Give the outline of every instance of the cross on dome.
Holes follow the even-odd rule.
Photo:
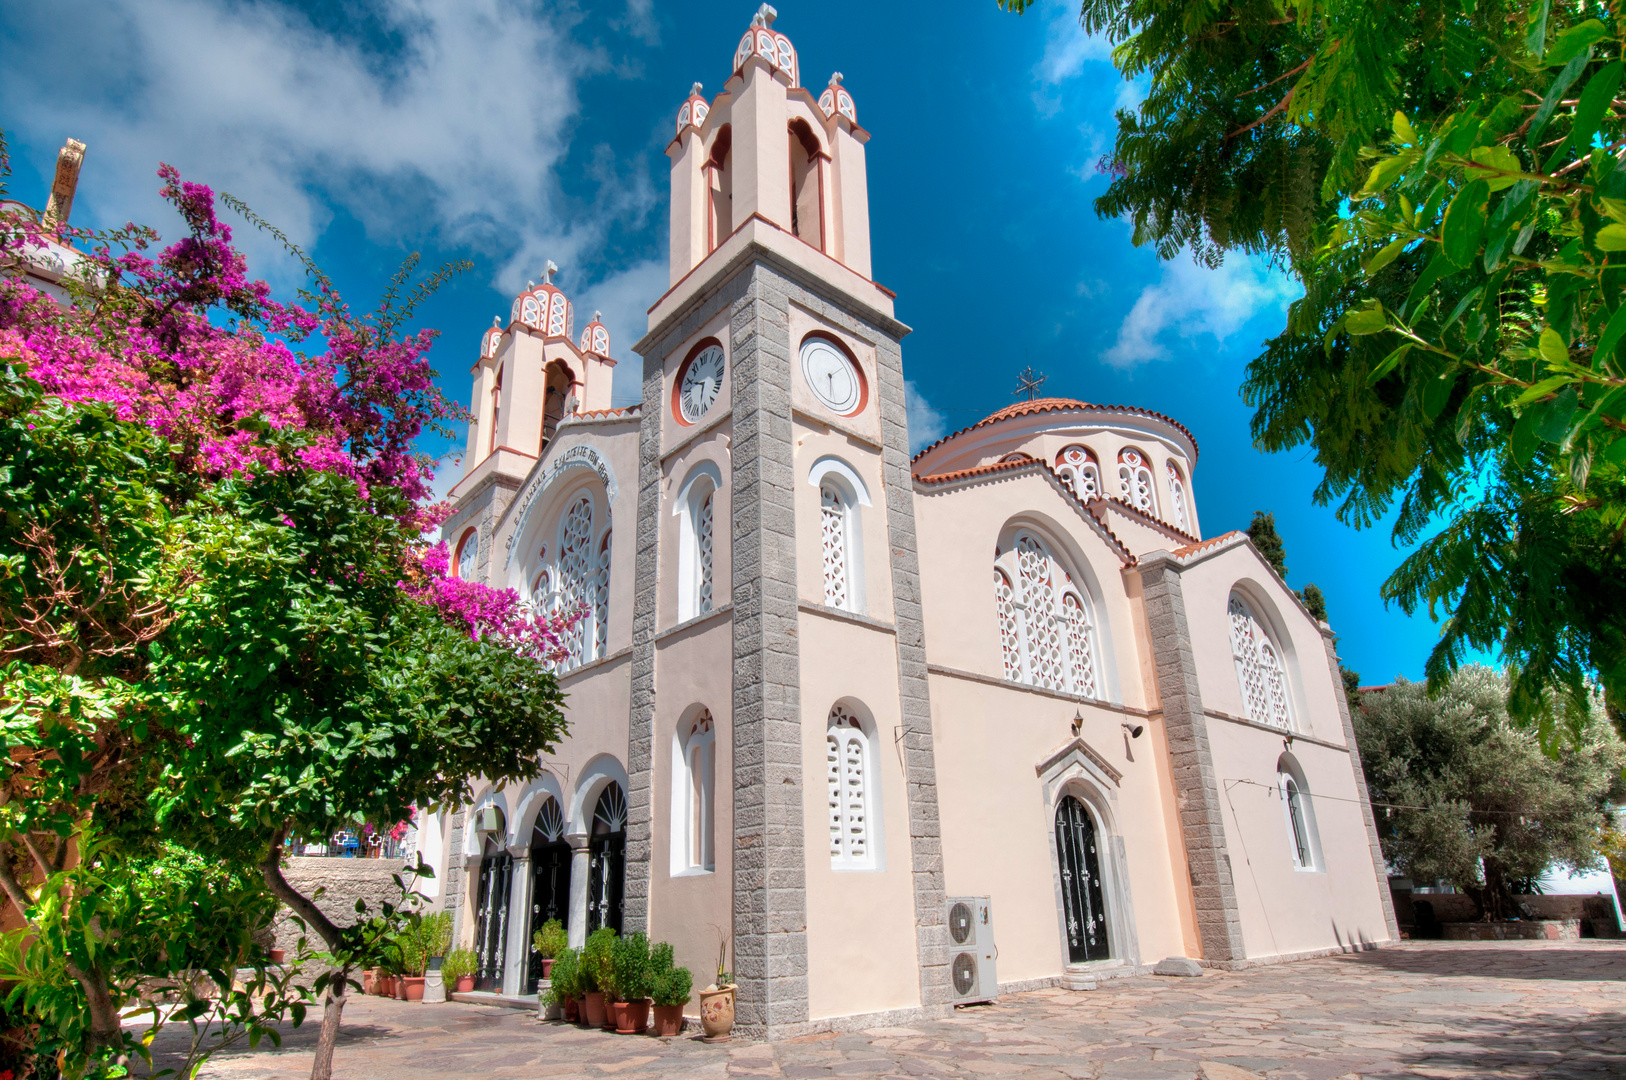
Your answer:
[[[770,27],[777,17],[777,10],[769,4],[763,3],[753,18],[750,28],[741,39],[736,51],[733,70],[735,74],[741,74],[745,65],[754,55],[762,58],[772,71],[785,77],[792,88],[799,86],[798,63],[796,52],[788,37]]]
[[[844,77],[839,71],[832,74],[828,85],[818,100],[819,107],[826,117],[834,118],[838,113],[846,118],[852,124],[857,125],[855,104],[849,92],[840,85]]]
[[[552,283],[552,277],[560,270],[552,260],[546,260],[543,270],[544,281],[539,285],[532,281],[527,281],[527,289],[514,300],[510,322],[519,322],[550,337],[571,337],[573,324],[573,312],[571,303],[561,290]]]
[[[595,310],[592,320],[584,329],[580,340],[579,351],[584,354],[591,354],[603,357],[609,357],[610,340],[607,329],[602,322],[602,312]]]
[[[710,106],[702,94],[702,84],[697,81],[692,86],[690,95],[679,110],[676,123],[677,133],[680,137],[686,127],[691,125],[697,127],[703,124],[710,110]]]

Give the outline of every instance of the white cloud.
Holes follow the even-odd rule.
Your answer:
[[[577,326],[584,326],[595,310],[602,310],[604,323],[611,335],[611,354],[617,361],[613,379],[612,406],[620,407],[640,402],[642,393],[642,360],[631,348],[648,330],[647,309],[668,289],[668,262],[664,259],[649,259],[635,264],[587,288],[574,300]]]
[[[76,218],[164,222],[152,173],[161,159],[178,167],[185,176],[234,193],[308,249],[321,236],[336,205],[389,244],[422,242],[424,236],[490,253],[504,262],[493,283],[508,289],[537,273],[543,256],[567,267],[587,262],[610,219],[646,216],[658,204],[647,178],[618,175],[614,161],[598,155],[588,172],[600,191],[588,208],[571,202],[556,182],[579,108],[577,83],[584,74],[605,67],[604,56],[572,40],[569,14],[489,0],[446,5],[427,0],[382,0],[373,11],[381,34],[399,46],[381,54],[367,42],[334,36],[289,7],[211,0],[69,0],[47,6],[17,5],[0,22],[0,95],[7,103],[7,121],[47,146],[70,134],[89,143]],[[267,241],[238,228],[256,272],[274,277]],[[630,0],[627,17],[653,34],[646,1]]]
[[[926,400],[913,381],[905,380],[904,387],[909,448],[912,455],[944,435],[947,430],[946,418]]]
[[[1146,362],[1169,358],[1164,336],[1170,332],[1186,339],[1207,335],[1222,342],[1256,316],[1271,311],[1282,312],[1300,293],[1300,287],[1291,277],[1255,257],[1233,256],[1218,268],[1210,270],[1183,256],[1162,264],[1159,281],[1145,287],[1121,325],[1114,345],[1102,356],[1111,367],[1130,368]]]
[[[1059,5],[1046,27],[1046,48],[1035,72],[1042,81],[1049,84],[1058,84],[1077,76],[1088,62],[1110,62],[1112,45],[1104,35],[1087,34],[1079,22],[1079,10],[1076,4],[1068,2]]]

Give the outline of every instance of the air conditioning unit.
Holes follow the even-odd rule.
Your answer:
[[[952,1002],[958,1004],[992,1001],[998,997],[998,984],[996,971],[996,951],[991,920],[991,905],[989,897],[949,897],[946,901],[950,945]]]

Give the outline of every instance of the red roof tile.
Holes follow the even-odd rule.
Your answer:
[[[1074,399],[1058,398],[1041,398],[1017,403],[999,410],[974,424],[941,438],[916,454],[913,460],[917,460],[931,451],[970,431],[1008,419],[1034,414],[1079,409],[1086,409],[1150,417],[1168,423],[1182,433],[1190,440],[1195,453],[1198,443],[1188,428],[1167,415],[1138,407],[1094,404]]]

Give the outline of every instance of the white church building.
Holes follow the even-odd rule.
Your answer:
[[[473,804],[423,830],[459,940],[481,955],[480,988],[520,996],[538,985],[531,930],[558,917],[576,945],[600,925],[671,941],[704,986],[725,941],[743,1031],[777,1037],[941,1015],[959,1000],[1138,973],[1171,955],[1231,967],[1369,947],[1399,939],[1331,636],[1239,532],[1204,538],[1198,507],[1198,441],[1180,421],[1143,409],[1048,397],[1007,407],[909,457],[896,295],[872,279],[864,128],[841,76],[807,89],[797,52],[765,5],[740,40],[721,92],[707,99],[698,83],[677,113],[671,144],[670,288],[652,302],[641,340],[642,404],[612,409],[609,331],[596,317],[577,330],[571,300],[549,279],[529,287],[479,342],[466,458],[444,533],[460,575],[514,590],[537,608],[584,607],[559,670],[570,733],[528,786],[477,785]]]

